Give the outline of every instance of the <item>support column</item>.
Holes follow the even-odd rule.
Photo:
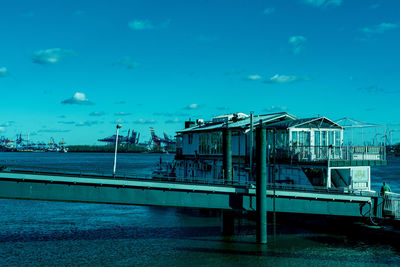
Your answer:
[[[232,174],[232,149],[231,132],[232,131],[227,128],[223,130],[223,160],[224,180],[226,182],[232,182],[233,179]]]
[[[257,242],[261,244],[267,244],[267,196],[266,192],[267,186],[267,158],[266,131],[263,127],[260,121],[260,126],[257,130],[256,141],[256,158],[257,162],[256,185],[256,194],[257,216],[257,232],[256,234]]]
[[[234,215],[233,211],[227,210],[222,210],[221,213],[221,231],[223,236],[230,236],[234,234]]]
[[[249,155],[249,181],[253,181],[253,161],[254,151],[253,146],[254,148],[253,142],[254,144],[254,140],[253,133],[254,135],[253,122],[253,111],[251,111],[250,114],[250,123],[249,144],[250,148]]]

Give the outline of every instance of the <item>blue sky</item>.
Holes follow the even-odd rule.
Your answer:
[[[150,125],[159,133],[173,134],[183,127],[184,120],[200,118],[208,119],[217,114],[236,112],[263,114],[272,112],[285,111],[301,117],[323,115],[333,119],[347,117],[386,125],[390,129],[400,129],[399,107],[400,93],[399,71],[400,53],[400,2],[393,0],[369,0],[216,1],[21,1],[2,1],[0,12],[1,47],[0,52],[0,88],[3,100],[0,109],[0,134],[12,138],[18,133],[30,133],[31,139],[46,141],[52,136],[57,140],[64,138],[68,144],[94,144],[98,138],[113,134],[116,122],[122,122],[124,132],[131,128],[140,132],[144,139],[148,139]],[[400,132],[393,132],[393,139],[400,142]]]

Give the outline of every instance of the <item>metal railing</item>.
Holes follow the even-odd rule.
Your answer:
[[[275,153],[270,153],[272,157],[276,156],[276,158],[281,159],[288,159],[302,161],[310,161],[333,160],[386,160],[386,146],[290,146],[287,148],[277,148]]]
[[[45,168],[29,166],[6,166],[9,168],[2,170],[6,172],[19,173],[54,176],[60,176],[75,177],[99,179],[108,179],[132,181],[150,181],[176,183],[182,184],[199,185],[222,186],[231,186],[252,189],[256,188],[256,181],[241,180],[231,180],[215,179],[196,177],[180,177],[151,174],[132,174],[134,173],[124,174],[120,173],[113,177],[111,173],[103,173],[99,171],[83,171],[68,169]],[[274,190],[302,192],[307,192],[333,194],[353,195],[364,196],[373,196],[377,194],[369,191],[356,191],[346,188],[330,188],[319,186],[310,186],[290,184],[281,184],[267,183],[267,190]],[[390,199],[395,199],[397,207],[396,211],[400,212],[400,195],[396,194],[392,194]],[[393,210],[393,206],[388,204],[386,200],[385,209],[389,211]]]
[[[394,217],[395,219],[400,220],[400,194],[398,194],[390,192],[385,192],[384,199],[384,210],[385,214],[389,215]]]

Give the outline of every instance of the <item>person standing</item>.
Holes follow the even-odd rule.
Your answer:
[[[383,182],[383,184],[381,188],[381,191],[380,192],[382,196],[384,196],[386,192],[391,192],[391,190],[390,186],[385,183],[387,182]]]

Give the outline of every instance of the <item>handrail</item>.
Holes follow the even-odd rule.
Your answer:
[[[386,146],[318,146],[290,145],[292,146],[278,148],[274,149],[271,154],[271,157],[275,157],[279,159],[285,159],[285,158],[294,160],[305,161],[332,160],[332,159],[349,160],[386,160]]]
[[[385,192],[384,196],[384,211],[395,217],[395,219],[400,219],[400,194],[389,192]]]
[[[219,179],[206,179],[198,177],[171,177],[159,175],[124,175],[112,176],[111,174],[107,175],[98,174],[91,172],[51,172],[51,169],[41,168],[41,171],[22,169],[13,169],[3,170],[3,172],[20,173],[35,174],[39,175],[70,176],[74,177],[79,174],[79,177],[85,178],[102,179],[109,179],[133,181],[150,181],[164,182],[202,185],[223,186],[232,186],[252,189],[256,187],[255,181],[236,181],[238,180],[227,181]],[[368,191],[357,191],[341,188],[330,188],[315,186],[309,186],[286,184],[274,184],[270,183],[266,185],[268,190],[273,190],[275,189],[285,191],[310,192],[318,193],[351,195],[364,196],[375,196],[376,193]]]

